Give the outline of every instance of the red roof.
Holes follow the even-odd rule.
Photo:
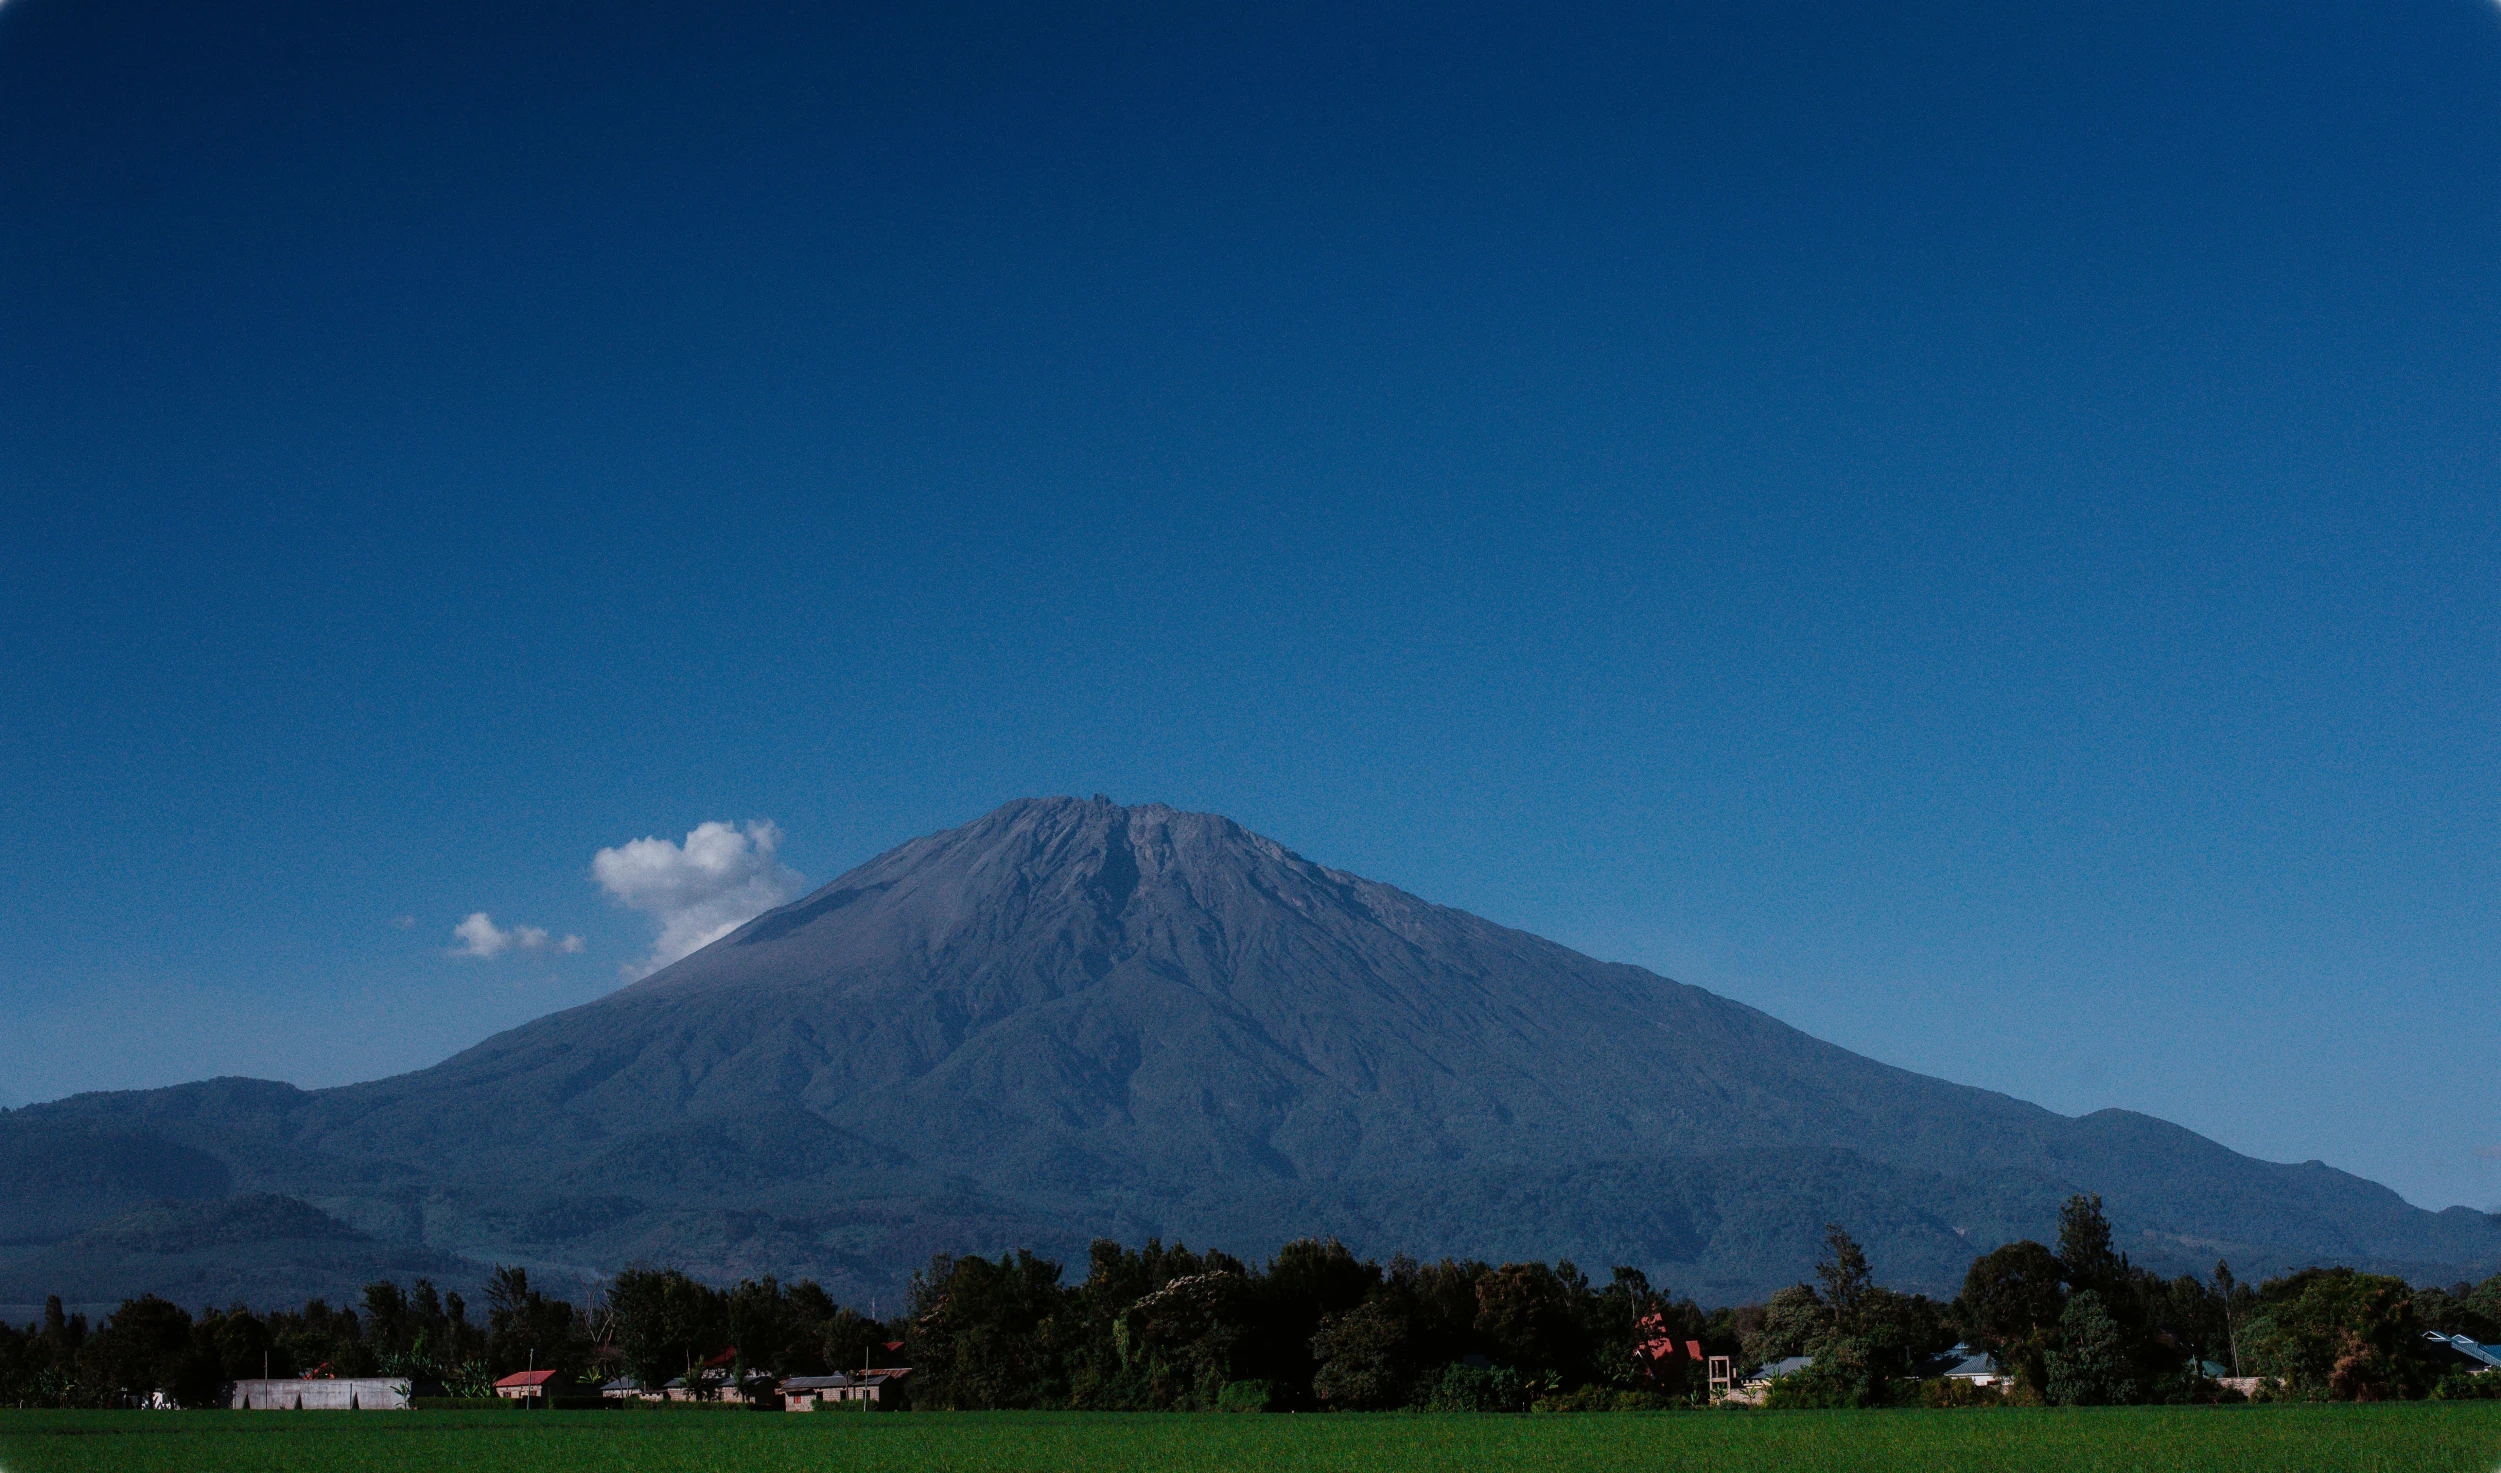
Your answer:
[[[498,1380],[495,1384],[497,1388],[543,1386],[558,1379],[558,1372],[551,1369],[514,1373]]]

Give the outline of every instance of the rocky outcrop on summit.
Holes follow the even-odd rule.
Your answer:
[[[510,1030],[424,1072],[311,1094],[234,1081],[153,1094],[85,1097],[0,1118],[0,1163],[13,1162],[17,1128],[144,1135],[184,1182],[302,1195],[370,1232],[477,1257],[595,1268],[647,1255],[715,1273],[811,1273],[848,1292],[889,1292],[929,1250],[1074,1249],[1089,1235],[1179,1237],[1256,1254],[1293,1235],[1334,1232],[1362,1250],[1548,1257],[1638,1265],[1706,1299],[1758,1294],[1803,1273],[1824,1221],[1849,1223],[1893,1282],[1948,1289],[1975,1250],[2047,1231],[2067,1191],[2100,1191],[2138,1260],[2203,1268],[2226,1255],[2246,1274],[2326,1258],[2447,1276],[2501,1268],[2501,1224],[2483,1214],[2416,1210],[2385,1189],[2327,1168],[2255,1162],[2169,1124],[2116,1110],[2078,1118],[1883,1065],[1809,1037],[1750,1007],[1321,866],[1215,815],[1058,798],[1014,802],[966,826],[907,843],[611,997]]]

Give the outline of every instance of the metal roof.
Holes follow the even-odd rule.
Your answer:
[[[2005,1373],[1992,1356],[1985,1353],[1967,1353],[1956,1359],[1949,1352],[1948,1364],[1934,1374],[1955,1378],[1993,1378],[2001,1376]],[[1960,1351],[1966,1347],[1956,1347]]]
[[[2486,1368],[2501,1368],[2501,1345],[2483,1344],[2462,1335],[2445,1335],[2439,1332],[2425,1331],[2424,1340],[2442,1345]]]

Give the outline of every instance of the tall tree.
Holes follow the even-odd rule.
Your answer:
[[[677,1270],[638,1267],[622,1270],[610,1284],[607,1297],[617,1347],[628,1375],[654,1390],[681,1376],[691,1376],[698,1365],[726,1347],[729,1337],[727,1297]]]
[[[2037,1391],[2046,1391],[2044,1354],[2055,1338],[2066,1303],[2065,1268],[2058,1257],[2042,1244],[2022,1239],[1977,1257],[1968,1270],[1955,1310],[1967,1338],[1997,1359],[2010,1375]]]
[[[914,1404],[957,1409],[1018,1408],[1065,1404],[1066,1388],[1055,1318],[1067,1308],[1068,1296],[1059,1283],[1061,1266],[1021,1249],[994,1262],[977,1256],[939,1255],[913,1280],[907,1350],[915,1369]]]
[[[2071,1291],[2097,1290],[2106,1300],[2118,1289],[2128,1267],[2125,1257],[2115,1250],[2112,1231],[2099,1194],[2078,1194],[2072,1196],[2061,1206],[2058,1255]]]
[[[2115,1405],[2137,1399],[2122,1328],[2107,1311],[2100,1291],[2087,1288],[2071,1296],[2061,1316],[2060,1345],[2046,1354],[2049,1397],[2059,1405],[2084,1406]]]
[[[1874,1285],[1873,1271],[1862,1248],[1839,1224],[1826,1224],[1826,1251],[1816,1266],[1816,1275],[1822,1290],[1822,1298],[1836,1330],[1844,1334],[1858,1332]]]

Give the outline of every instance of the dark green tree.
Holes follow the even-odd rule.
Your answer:
[[[2107,1310],[2100,1291],[2087,1288],[2072,1295],[2061,1315],[2059,1345],[2045,1354],[2049,1398],[2060,1405],[2079,1406],[2114,1405],[2136,1400],[2136,1389],[2123,1331]]]
[[[2128,1266],[2126,1258],[2115,1250],[2112,1231],[2099,1195],[2077,1194],[2070,1197],[2061,1207],[2058,1254],[2070,1291],[2096,1290],[2107,1299],[2120,1288]]]
[[[1225,1386],[1238,1378],[1236,1358],[1256,1309],[1251,1281],[1239,1272],[1225,1269],[1168,1280],[1163,1286],[1133,1303],[1114,1323],[1115,1348],[1145,1403],[1161,1408],[1197,1411],[1214,1407]]]
[[[185,1406],[212,1406],[223,1379],[212,1345],[194,1341],[192,1317],[179,1307],[149,1294],[123,1303],[77,1352],[81,1382],[89,1389],[88,1404],[111,1406],[161,1393]]]
[[[215,1344],[221,1371],[228,1381],[260,1378],[283,1368],[273,1367],[274,1338],[265,1322],[237,1303],[223,1318],[216,1328]]]
[[[582,1380],[592,1367],[594,1346],[586,1316],[571,1303],[549,1297],[530,1285],[525,1269],[515,1266],[498,1266],[488,1282],[489,1320],[485,1359],[498,1376],[525,1369],[554,1370],[569,1379]]]
[[[1021,1249],[994,1262],[977,1256],[939,1255],[913,1280],[906,1340],[914,1375],[914,1404],[946,1409],[1030,1408],[1065,1404],[1067,1392],[1056,1318],[1068,1307],[1059,1265]]]
[[[727,1296],[686,1276],[682,1271],[638,1266],[621,1271],[608,1287],[607,1300],[613,1339],[626,1373],[651,1390],[693,1373],[697,1367],[728,1346],[730,1336]]]
[[[1269,1382],[1272,1405],[1282,1409],[1310,1406],[1318,1365],[1312,1342],[1325,1316],[1347,1312],[1364,1303],[1380,1286],[1383,1273],[1377,1264],[1359,1259],[1339,1241],[1304,1239],[1286,1244],[1251,1282],[1255,1299],[1237,1351],[1239,1375]]]
[[[2420,1326],[2412,1311],[2412,1292],[2401,1279],[2340,1268],[2306,1270],[2263,1286],[2259,1313],[2243,1329],[2243,1351],[2253,1374],[2283,1379],[2297,1393],[2343,1400],[2382,1400],[2423,1394],[2440,1369],[2420,1355]]]
[[[1524,1380],[1546,1387],[1585,1379],[1589,1370],[1589,1346],[1582,1330],[1582,1301],[1590,1295],[1586,1278],[1567,1260],[1555,1267],[1533,1262],[1505,1264],[1477,1280],[1478,1313],[1474,1327],[1493,1362],[1517,1370]]]
[[[1827,1226],[1826,1251],[1817,1266],[1822,1326],[1808,1348],[1815,1363],[1794,1386],[1784,1388],[1783,1403],[1795,1405],[1880,1406],[1891,1402],[1894,1384],[1912,1372],[1914,1360],[1941,1346],[1942,1322],[1933,1304],[1921,1297],[1898,1294],[1875,1283],[1872,1269],[1861,1247],[1837,1224]]]
[[[1968,1341],[1995,1357],[2008,1373],[2037,1391],[2046,1391],[2045,1352],[2055,1340],[2067,1298],[2064,1264],[2046,1247],[2028,1239],[1999,1247],[1977,1258],[1968,1270],[1954,1313]]]
[[[1348,1310],[1324,1316],[1311,1341],[1311,1352],[1318,1365],[1312,1392],[1322,1406],[1340,1410],[1385,1410],[1410,1404],[1418,1370],[1411,1340],[1409,1319],[1396,1299],[1383,1295]]]
[[[838,1308],[826,1321],[821,1332],[822,1357],[828,1370],[848,1372],[862,1370],[889,1363],[897,1357],[885,1347],[902,1336],[888,1325],[864,1316],[849,1308]]]

